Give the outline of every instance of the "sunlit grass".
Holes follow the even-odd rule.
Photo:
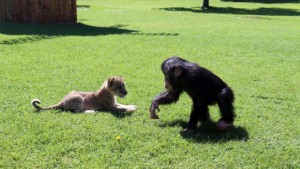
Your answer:
[[[78,25],[62,25],[0,24],[0,87],[0,168],[189,168],[299,168],[300,142],[299,138],[300,64],[300,31],[299,6],[295,3],[261,3],[222,1],[211,1],[211,5],[216,8],[206,12],[200,9],[201,1],[192,0],[184,1],[177,0],[149,1],[120,1],[78,0]],[[202,124],[195,133],[183,133],[191,108],[191,101],[185,93],[176,104],[160,107],[160,120],[150,120],[148,111],[152,98],[163,90],[163,75],[160,71],[160,65],[165,58],[176,55],[197,63],[211,70],[227,82],[235,92],[236,96],[235,104],[237,117],[234,127],[225,132],[216,131],[214,124]],[[32,99],[39,98],[44,106],[56,103],[69,91],[96,91],[106,79],[114,75],[120,75],[124,77],[129,94],[123,99],[117,99],[120,103],[137,105],[138,110],[131,114],[104,112],[93,114],[73,114],[68,112],[48,111],[36,113],[29,103]],[[210,111],[214,121],[219,119],[218,107],[211,107]],[[263,7],[271,10],[255,10]]]

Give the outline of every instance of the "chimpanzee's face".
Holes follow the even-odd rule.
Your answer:
[[[166,61],[162,64],[161,68],[164,75],[164,82],[165,88],[167,91],[171,91],[177,88],[177,87],[181,85],[179,84],[182,72],[182,66],[179,64],[174,64],[175,61],[171,60],[170,61]]]
[[[171,91],[175,89],[173,88],[177,88],[175,87],[178,86],[179,77],[175,76],[177,75],[172,72],[164,72],[164,82],[165,88],[167,91]]]
[[[165,76],[164,80],[164,84],[165,88],[167,91],[171,91],[172,90],[171,79],[170,75],[166,74],[164,74],[164,78]]]

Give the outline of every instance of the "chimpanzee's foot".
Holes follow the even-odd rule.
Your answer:
[[[229,123],[223,120],[219,120],[216,125],[219,130],[223,131],[227,129],[228,127],[233,126],[233,123]]]

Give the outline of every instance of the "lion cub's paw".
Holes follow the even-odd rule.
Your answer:
[[[83,113],[88,114],[94,114],[96,112],[93,110],[87,110]]]
[[[137,108],[137,106],[133,105],[127,105],[127,110],[128,112],[132,112],[136,110]]]

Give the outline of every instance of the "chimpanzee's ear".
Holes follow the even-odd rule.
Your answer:
[[[112,87],[114,82],[114,77],[112,77],[108,79],[108,87]]]
[[[182,70],[181,66],[175,66],[174,69],[174,74],[178,77],[182,74]]]

